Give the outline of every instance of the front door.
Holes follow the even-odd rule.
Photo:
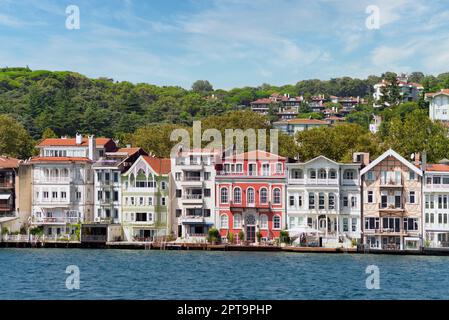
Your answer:
[[[247,241],[250,242],[255,242],[255,230],[256,230],[255,226],[247,226],[246,229],[246,233]]]

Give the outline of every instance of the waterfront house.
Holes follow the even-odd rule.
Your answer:
[[[16,231],[18,222],[17,198],[18,188],[18,171],[20,160],[6,156],[0,156],[0,236],[4,227],[11,231]]]
[[[190,150],[180,148],[179,152],[171,159],[171,173],[170,177],[171,195],[171,215],[173,218],[172,229],[175,233],[182,241],[195,242],[202,242],[206,240],[210,228],[216,224],[215,211],[215,164],[219,159],[221,154],[221,150],[210,149]]]
[[[132,165],[122,176],[122,210],[121,221],[124,233],[124,240],[129,242],[133,241],[146,242],[150,242],[165,238],[169,235],[170,226],[169,207],[169,174],[171,169],[170,159],[157,158],[152,156],[140,155],[138,159]]]
[[[423,235],[425,247],[442,248],[440,247],[449,248],[449,223],[448,218],[449,210],[449,164],[445,163],[440,163],[438,164],[430,164],[424,165],[425,170],[424,175],[423,195],[424,199],[424,228]]]
[[[361,212],[360,189],[360,164],[357,159],[357,153],[353,163],[338,163],[329,159],[324,156],[320,156],[306,162],[287,163],[287,189],[286,202],[288,230],[303,230],[304,236],[315,234],[316,245],[330,247],[351,246],[352,242],[360,239],[360,216]]]
[[[31,190],[32,206],[31,223],[33,227],[39,226],[44,228],[44,234],[48,237],[57,238],[69,235],[74,236],[77,228],[81,222],[93,221],[94,195],[94,184],[92,164],[106,153],[116,150],[116,143],[110,138],[96,138],[92,135],[85,139],[79,134],[74,138],[45,139],[37,145],[39,155],[30,159],[26,164],[32,167],[32,186]]]
[[[449,89],[442,89],[439,91],[425,94],[425,100],[429,102],[429,116],[432,121],[441,121],[445,123],[449,123]]]
[[[92,165],[94,180],[94,221],[82,225],[81,230],[81,242],[86,243],[104,243],[107,241],[117,241],[123,239],[121,224],[122,198],[122,186],[121,175],[128,170],[140,155],[149,155],[140,148],[132,148],[128,146],[111,152],[107,152]]]
[[[217,173],[215,186],[216,190],[215,202],[217,209],[218,227],[222,240],[226,242],[231,233],[235,241],[239,241],[239,233],[247,243],[272,241],[279,239],[281,230],[285,228],[285,158],[268,152],[256,150],[239,154],[231,154],[224,156],[220,164],[216,166]]]
[[[376,159],[368,164],[361,170],[362,182],[362,218],[363,224],[362,235],[363,241],[370,249],[399,250],[407,249],[412,250],[419,249],[421,245],[420,241],[422,217],[422,180],[423,174],[419,167],[419,158],[415,157],[416,165],[410,162],[393,150],[389,149]]]
[[[298,132],[307,130],[320,127],[325,127],[330,125],[327,121],[314,119],[291,119],[287,120],[278,121],[273,123],[273,127],[284,132],[285,133],[291,136],[293,136]]]

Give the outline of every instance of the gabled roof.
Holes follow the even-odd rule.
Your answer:
[[[170,173],[171,169],[171,159],[163,158],[159,158],[145,155],[141,155],[126,171],[124,174],[126,175],[130,174],[132,170],[134,170],[135,167],[139,165],[140,161],[141,161],[145,164],[150,167],[153,172],[158,175],[165,175]]]
[[[6,156],[0,156],[0,168],[6,169],[17,168],[19,167],[20,160],[18,159]]]
[[[47,138],[49,139],[45,139],[37,145],[38,147],[53,146],[80,146],[87,147],[88,145],[88,140],[87,138],[83,138],[81,144],[77,144],[75,138]],[[101,138],[101,137],[95,139],[97,147],[98,146],[103,146],[107,144],[112,141],[113,142],[114,141],[110,138]]]
[[[167,158],[159,158],[148,156],[142,156],[142,157],[152,168],[158,175],[164,175],[170,173],[171,169],[171,160]]]
[[[147,154],[146,153],[142,148],[136,147],[132,147],[130,148],[122,148],[118,149],[115,153],[125,153],[129,156],[133,155],[139,152],[142,152],[143,150],[143,154]]]
[[[418,168],[403,157],[393,150],[389,149],[364,168],[361,171],[361,175],[363,175],[367,172],[369,171],[377,165],[382,161],[388,157],[391,156],[395,158],[405,165],[411,170],[412,170],[417,174],[421,176],[423,175],[422,170]]]

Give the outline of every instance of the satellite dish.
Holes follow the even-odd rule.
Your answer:
[[[415,157],[415,154],[413,152],[411,155],[411,156],[412,161]]]

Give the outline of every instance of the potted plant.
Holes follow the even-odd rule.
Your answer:
[[[260,244],[262,236],[262,234],[259,230],[256,234],[257,240],[259,244]]]
[[[213,227],[208,230],[208,241],[212,244],[216,244],[218,242],[219,236],[219,230]]]
[[[280,233],[280,241],[282,246],[282,243],[285,247],[285,244],[291,243],[290,242],[289,234],[287,230],[282,230]]]
[[[233,244],[235,239],[234,234],[235,233],[229,232],[227,235],[227,237],[228,243]]]
[[[238,234],[239,239],[241,243],[244,241],[245,237],[245,232],[244,234],[243,230],[240,230]]]

